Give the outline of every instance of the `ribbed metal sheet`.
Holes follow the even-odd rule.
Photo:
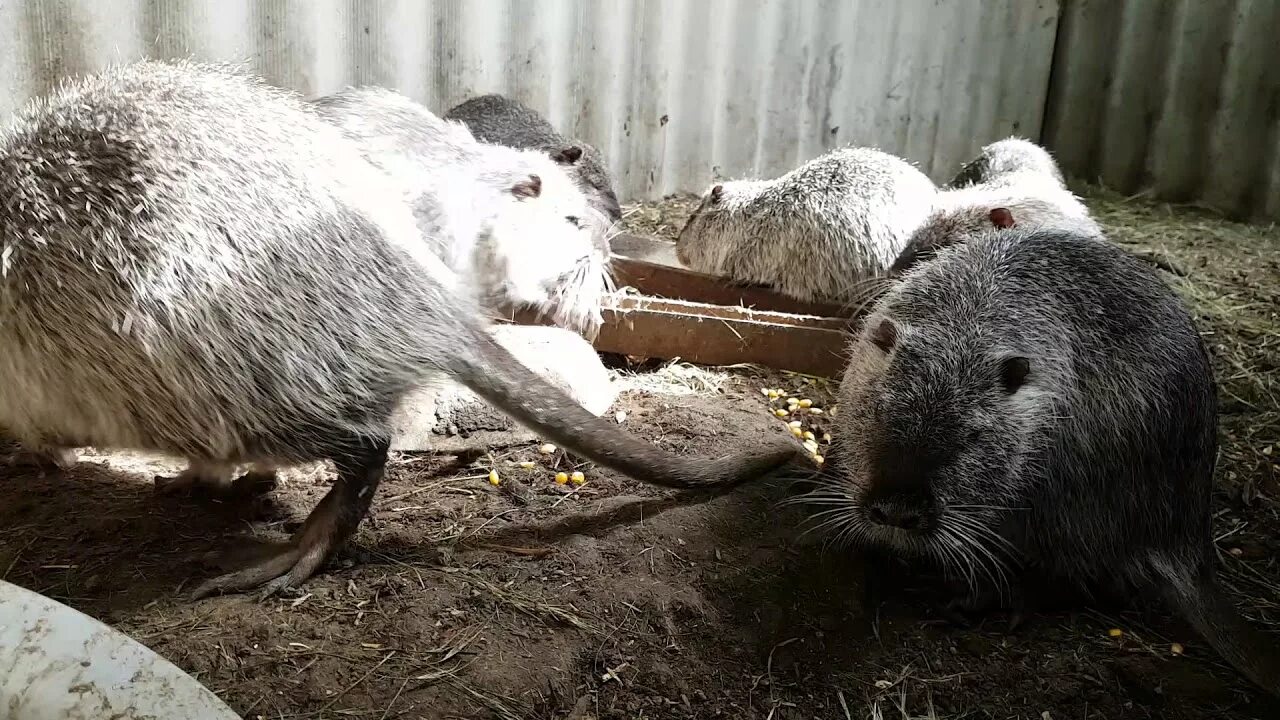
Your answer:
[[[1280,217],[1280,3],[1275,0],[1068,0],[1064,3],[1044,136],[1070,174],[1096,179],[1127,193],[1151,187],[1159,197],[1175,201],[1198,201],[1240,217]]]
[[[497,91],[512,94],[545,114],[558,127],[598,146],[611,164],[623,199],[654,198],[676,190],[701,191],[714,176],[775,176],[835,145],[851,142],[875,145],[913,160],[938,180],[946,178],[984,142],[1015,132],[1035,138],[1040,132],[1058,14],[1055,0],[349,0],[0,0],[0,112],[7,113],[67,73],[80,73],[144,56],[247,60],[271,81],[310,95],[364,83],[392,86],[440,112],[475,93]]]

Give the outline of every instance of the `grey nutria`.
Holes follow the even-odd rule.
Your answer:
[[[29,448],[52,444],[136,449],[190,458],[198,462],[284,465],[332,459],[337,481],[288,544],[257,564],[199,585],[195,596],[264,586],[267,592],[302,583],[355,531],[382,477],[388,450],[389,421],[404,395],[444,372],[550,440],[642,481],[677,487],[723,486],[784,464],[797,454],[791,440],[721,460],[675,457],[593,415],[517,361],[493,339],[461,281],[426,247],[408,204],[392,179],[362,158],[359,148],[299,98],[226,66],[144,61],[73,81],[22,109],[0,139],[0,392],[0,426]],[[510,192],[527,199],[538,196],[537,184],[525,179]]]
[[[1248,626],[1215,580],[1211,496],[1218,447],[1216,384],[1207,351],[1179,295],[1136,258],[1086,233],[1015,229],[984,231],[938,252],[932,261],[915,266],[877,302],[854,341],[839,393],[834,444],[811,500],[827,505],[831,524],[868,548],[937,561],[969,585],[963,608],[980,609],[1002,598],[1001,587],[1017,593],[1022,581],[1035,578],[1101,595],[1137,598],[1159,595],[1186,618],[1211,645],[1245,675],[1273,693],[1280,687],[1280,663],[1272,639]]]
[[[534,110],[511,98],[494,93],[471,98],[450,109],[443,117],[465,124],[475,138],[482,142],[517,148],[540,150],[572,172],[592,204],[612,222],[616,222],[622,218],[621,209],[612,185],[611,176],[601,154],[597,149],[583,141],[564,137],[545,119]]]
[[[830,151],[772,180],[738,180],[713,184],[679,234],[676,244],[677,258],[691,269],[744,283],[763,285],[800,300],[845,303],[858,299],[864,281],[883,276],[915,230],[931,212],[938,190],[925,174],[905,160],[873,148],[847,147]]]
[[[446,264],[472,286],[486,307],[497,308],[510,304],[533,306],[551,317],[556,324],[593,337],[601,324],[601,301],[610,288],[608,231],[611,224],[592,208],[566,168],[539,151],[478,143],[464,124],[439,118],[420,104],[397,92],[377,87],[348,88],[311,101],[318,114],[341,129],[372,164],[393,175],[406,190],[423,235]],[[512,193],[511,188],[527,188],[529,192]]]

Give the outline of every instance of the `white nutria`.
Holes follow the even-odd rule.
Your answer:
[[[1066,230],[1099,238],[1103,238],[1103,231],[1079,198],[1048,175],[1036,172],[1006,174],[989,184],[977,184],[954,190],[945,190],[938,193],[936,208],[913,233],[889,268],[888,277],[899,277],[912,266],[927,259],[942,248],[991,229],[1033,229],[1037,228]]]
[[[406,195],[426,246],[458,275],[484,308],[497,312],[507,305],[527,305],[550,315],[556,324],[592,338],[599,331],[601,298],[609,291],[607,224],[563,168],[542,152],[481,144],[472,137],[465,124],[441,119],[409,98],[381,87],[348,88],[309,103],[322,118],[339,128],[371,164],[387,173]],[[259,463],[238,479],[236,465],[195,461],[175,477],[156,476],[156,487],[162,494],[196,490],[237,493],[262,493],[276,486],[275,470]],[[22,454],[22,461],[45,465],[52,461],[64,468],[76,461],[73,449],[50,447]]]
[[[480,143],[461,122],[444,120],[406,96],[382,87],[349,88],[311,101],[314,109],[360,147],[366,159],[392,176],[409,194],[415,217],[434,252],[465,279],[486,307],[496,309],[508,304],[531,306],[547,314],[556,324],[592,337],[599,331],[601,298],[610,290],[608,237],[611,225],[603,213],[593,207],[570,173],[543,151]]]
[[[784,464],[797,455],[790,437],[753,453],[716,460],[673,456],[596,417],[518,362],[490,336],[469,293],[423,242],[411,210],[387,176],[362,158],[359,149],[297,97],[224,66],[142,61],[71,82],[22,109],[0,138],[0,383],[0,425],[27,447],[92,445],[103,449],[126,448],[184,457],[200,462],[287,465],[332,459],[337,481],[290,542],[259,563],[199,585],[195,596],[266,586],[267,592],[305,582],[356,529],[382,478],[390,440],[388,423],[405,395],[445,372],[550,441],[642,481],[673,487],[723,487]]]
[[[457,274],[485,309],[498,312],[510,305],[531,307],[550,316],[554,323],[593,339],[602,321],[600,302],[611,286],[608,270],[608,224],[564,168],[543,152],[483,144],[474,139],[464,123],[440,119],[416,101],[394,91],[377,87],[348,88],[310,101],[317,114],[340,129],[370,163],[388,174],[405,193],[423,238],[432,252]],[[277,484],[273,469],[260,465],[236,479],[236,466],[195,462],[174,478],[157,477],[157,488],[166,493],[200,489],[236,494],[265,492]]]
[[[963,227],[984,230],[991,225],[1003,228],[1012,226],[1054,228],[1103,236],[1103,230],[1092,218],[1082,200],[1068,189],[1063,173],[1050,152],[1034,142],[1019,137],[1010,137],[985,145],[977,158],[965,164],[940,194],[941,202],[952,207],[942,213],[968,215],[962,218],[946,218],[925,227],[907,246],[891,268],[890,276],[898,276],[911,265],[926,258],[935,250],[956,240],[937,228],[950,220]],[[1136,257],[1174,275],[1186,276],[1186,271],[1170,260],[1156,255],[1136,253]],[[991,223],[981,222],[985,212]]]
[[[622,212],[612,185],[611,175],[599,150],[584,141],[564,137],[544,118],[531,108],[512,98],[491,93],[468,99],[447,111],[443,117],[464,123],[478,141],[487,143],[539,150],[547,154],[576,178],[591,203],[602,212],[611,223],[622,220]]]
[[[936,209],[913,234],[889,269],[888,277],[899,277],[912,266],[927,259],[942,248],[992,228],[1057,229],[1103,238],[1103,230],[1092,217],[1083,201],[1068,189],[1059,168],[1049,153],[1036,144],[1021,138],[1011,137],[986,145],[977,158],[967,163],[952,182],[938,193]]]
[[[905,160],[872,148],[850,147],[833,150],[773,180],[739,180],[713,185],[679,234],[676,250],[679,261],[696,271],[726,277],[742,283],[766,285],[799,300],[844,303],[856,300],[860,283],[882,275],[904,247],[912,231],[923,222],[932,209],[937,190],[927,176]]]
[[[1212,494],[1218,449],[1218,403],[1211,360],[1190,313],[1177,292],[1132,255],[1093,236],[1059,229],[986,230],[944,250],[908,272],[876,304],[850,349],[850,360],[841,384],[833,441],[814,496],[830,526],[869,549],[938,563],[965,586],[959,608],[976,611],[1019,601],[1023,580],[1040,579],[1048,587],[1144,602],[1159,598],[1184,617],[1229,662],[1264,689],[1280,694],[1280,661],[1275,638],[1259,632],[1241,617],[1215,576]]]
[[[985,145],[977,157],[965,164],[953,179],[947,184],[946,189],[958,189],[980,184],[991,184],[1010,174],[1037,173],[1050,177],[1061,187],[1066,186],[1063,173],[1051,154],[1041,146],[1029,140],[1014,135]]]

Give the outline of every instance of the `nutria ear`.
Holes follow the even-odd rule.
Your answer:
[[[583,152],[581,147],[575,146],[569,146],[553,152],[551,156],[554,161],[563,165],[574,165],[582,156]]]
[[[871,332],[869,337],[872,343],[882,351],[888,353],[895,347],[898,337],[896,326],[890,318],[884,318],[879,323]]]
[[[719,203],[723,195],[723,185],[717,184],[711,188],[710,195],[710,199],[713,204]]]
[[[1014,219],[1012,213],[1006,208],[1001,207],[990,210],[989,217],[992,223],[996,228],[1006,229],[1014,226]]]
[[[542,182],[540,176],[536,174],[531,174],[528,180],[518,183],[511,188],[511,193],[520,200],[536,198],[540,196],[542,186]]]
[[[1001,381],[1006,391],[1012,394],[1025,384],[1030,371],[1029,359],[1018,356],[1005,359],[1001,368]]]

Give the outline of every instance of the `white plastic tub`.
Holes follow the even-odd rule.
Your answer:
[[[186,720],[236,720],[240,717],[197,681],[133,639],[65,605],[9,583],[0,580],[0,720]]]

